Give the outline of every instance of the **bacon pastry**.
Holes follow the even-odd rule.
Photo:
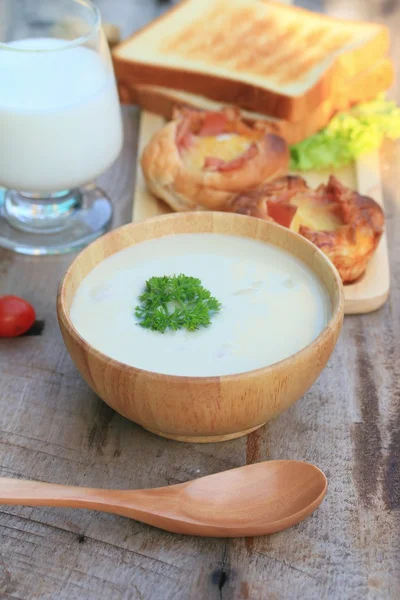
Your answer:
[[[272,220],[301,234],[322,250],[332,261],[338,270],[344,283],[349,283],[359,278],[364,272],[370,259],[378,244],[384,229],[384,216],[381,207],[372,199],[349,189],[332,176],[326,185],[322,185],[315,190],[309,188],[301,177],[287,176],[264,185],[258,189],[238,195],[231,203],[230,210]]]
[[[230,108],[219,112],[208,112],[185,109],[181,109],[174,119],[157,132],[144,150],[141,161],[144,177],[149,188],[155,195],[168,203],[172,209],[178,211],[202,209],[226,211],[241,190],[256,188],[264,183],[288,171],[289,153],[286,141],[257,127],[250,127],[241,120],[239,112]]]

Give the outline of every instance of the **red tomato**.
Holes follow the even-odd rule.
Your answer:
[[[2,296],[0,299],[0,337],[14,337],[22,334],[29,330],[35,322],[36,316],[34,308],[27,302],[23,299],[15,296]]]

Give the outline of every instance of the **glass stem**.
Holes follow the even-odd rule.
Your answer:
[[[4,210],[4,215],[10,225],[17,229],[28,232],[37,233],[55,233],[63,230],[71,226],[71,216],[81,207],[82,201],[82,196],[80,190],[67,190],[49,194],[44,197],[34,193],[23,192],[19,192],[15,190],[8,190],[5,195]]]

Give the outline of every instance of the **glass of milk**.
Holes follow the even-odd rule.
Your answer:
[[[88,0],[0,0],[0,188],[0,245],[18,252],[35,255],[64,253],[82,247],[106,231],[112,220],[112,206],[108,196],[91,182],[111,166],[120,153],[123,139],[120,107],[108,44],[102,31],[99,10]]]

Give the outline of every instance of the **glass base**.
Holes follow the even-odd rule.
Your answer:
[[[33,195],[21,195],[17,192],[0,189],[0,246],[26,255],[51,255],[62,254],[78,250],[106,232],[110,227],[112,220],[112,204],[104,191],[91,184],[76,190],[52,196],[54,203],[42,202]]]

